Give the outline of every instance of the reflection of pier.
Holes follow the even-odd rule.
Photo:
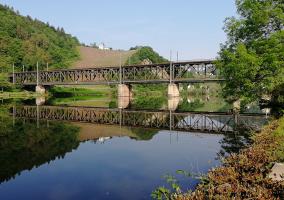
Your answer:
[[[226,113],[213,113],[191,112],[154,111],[136,110],[111,109],[105,108],[83,107],[73,107],[51,106],[21,106],[13,109],[13,113],[15,117],[24,118],[29,118],[41,120],[56,120],[78,122],[84,122],[100,124],[117,124],[123,126],[127,126],[153,128],[175,130],[191,131],[214,132],[232,132],[238,126],[243,126],[252,129],[259,129],[266,121],[265,116],[261,115],[242,114],[237,116]]]

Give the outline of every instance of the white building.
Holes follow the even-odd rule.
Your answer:
[[[110,50],[110,48],[106,47],[107,46],[103,43],[100,43],[98,46],[99,49],[104,50]]]

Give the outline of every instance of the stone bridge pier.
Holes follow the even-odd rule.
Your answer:
[[[118,108],[120,108],[124,109],[128,107],[130,103],[130,100],[132,97],[131,85],[123,84],[119,84],[118,87]]]
[[[46,100],[45,96],[39,96],[37,97],[36,98],[36,105],[41,106],[39,105],[44,105],[46,101]]]
[[[168,98],[168,110],[173,111],[175,111],[178,107],[180,100],[181,100],[180,97],[170,97],[172,98]]]
[[[37,85],[35,88],[35,92],[39,94],[45,94],[46,90],[46,88],[42,85]]]
[[[132,96],[131,91],[131,86],[126,84],[119,84],[118,87],[118,97],[128,97],[130,98]]]
[[[170,98],[179,97],[180,95],[179,89],[178,85],[174,83],[170,83],[168,86],[168,97]]]
[[[130,97],[118,97],[118,108],[123,109],[125,109],[129,107],[130,103]]]

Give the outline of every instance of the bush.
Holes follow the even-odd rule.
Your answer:
[[[133,64],[141,64],[144,60],[148,60],[152,62],[153,63],[160,63],[167,62],[167,59],[166,59],[161,56],[150,47],[146,46],[141,47],[139,46],[133,48],[130,50],[136,50],[136,52],[126,61],[127,65],[128,63]]]

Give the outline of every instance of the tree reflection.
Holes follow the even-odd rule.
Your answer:
[[[24,170],[30,170],[52,160],[59,158],[64,158],[65,154],[77,148],[79,144],[78,137],[78,133],[79,129],[74,126],[67,124],[55,122],[49,122],[48,127],[43,121],[39,124],[41,128],[37,128],[37,124],[30,120],[19,120],[13,121],[11,118],[4,114],[3,108],[0,112],[1,113],[0,134],[1,139],[0,140],[0,182],[8,181],[10,179],[18,175]]]
[[[229,133],[224,135],[224,138],[220,141],[221,147],[222,148],[217,155],[223,157],[233,153],[238,153],[238,152],[249,144],[250,144],[251,140],[251,131],[243,128],[244,129],[240,129],[233,133]]]
[[[158,130],[150,129],[145,130],[144,128],[131,128],[132,133],[136,136],[132,138],[136,140],[142,140],[147,141],[152,139],[158,132]]]

